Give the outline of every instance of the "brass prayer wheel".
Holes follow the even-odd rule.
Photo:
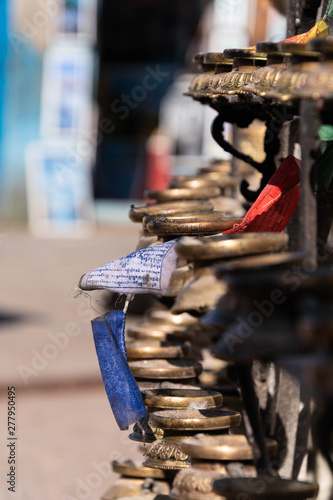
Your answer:
[[[190,468],[178,472],[173,482],[172,489],[170,494],[171,498],[179,500],[216,500],[222,497],[213,492],[213,484],[215,480],[241,473],[246,477],[256,477],[256,470],[252,462],[253,458],[253,452],[244,435],[233,435],[223,434],[219,435],[197,434],[196,436],[184,439],[180,444],[180,449],[191,457],[192,463]],[[270,454],[275,451],[276,443],[272,440],[267,440],[266,445]]]
[[[317,52],[310,50],[308,45],[293,43],[282,43],[278,45],[279,50],[291,53],[290,68],[283,72],[277,82],[272,87],[272,89],[265,94],[265,98],[272,99],[276,99],[283,102],[291,100],[297,96],[298,90],[307,85],[312,72],[316,70],[318,66],[319,52]]]
[[[165,342],[161,342],[155,343],[151,341],[137,341],[137,342],[126,343],[127,356],[129,360],[148,359],[174,359],[185,358],[189,356],[190,352],[190,343],[180,344]]]
[[[214,89],[221,85],[221,80],[223,80],[226,74],[230,73],[233,67],[233,59],[225,57],[223,53],[214,52],[204,54],[204,63],[208,65],[214,65],[214,73],[210,78],[206,78],[204,85],[201,86],[200,92],[195,93],[193,96],[196,99],[201,100],[207,98],[211,98],[214,93]]]
[[[216,182],[208,178],[198,176],[194,177],[186,175],[178,175],[172,179],[169,183],[169,188],[180,188],[182,187],[198,189],[208,186],[217,186]]]
[[[319,62],[309,76],[306,83],[303,87],[300,86],[293,91],[293,97],[299,99],[308,99],[317,100],[322,98],[327,99],[332,98],[333,92],[333,78],[332,74],[333,64],[333,44],[331,40],[316,39],[309,43],[309,49],[320,54]]]
[[[147,312],[147,317],[152,323],[156,321],[159,322],[163,321],[167,323],[171,323],[175,325],[180,325],[185,326],[196,325],[198,324],[198,320],[192,316],[186,313],[181,314],[177,315],[171,313],[170,310],[154,309]]]
[[[135,378],[136,377],[146,379],[183,379],[195,377],[201,373],[202,369],[201,364],[197,362],[175,359],[147,359],[149,360],[131,361],[129,363],[130,368]]]
[[[159,217],[147,218],[147,230],[152,234],[160,236],[163,235],[185,235],[183,236],[206,235],[219,233],[231,229],[242,221],[242,218],[226,217],[223,212],[212,212],[209,214],[192,214],[179,216],[163,217]]]
[[[156,200],[158,202],[164,202],[188,200],[206,200],[217,197],[221,194],[220,188],[216,186],[206,186],[199,188],[172,188],[160,190],[155,190],[149,189],[145,191],[145,198]]]
[[[166,473],[161,469],[154,469],[143,466],[140,462],[135,462],[129,459],[121,462],[119,461],[112,461],[112,467],[113,471],[123,476],[137,478],[147,478],[166,479]]]
[[[284,71],[289,68],[291,54],[287,52],[279,51],[279,47],[277,43],[271,42],[258,42],[256,46],[257,51],[263,53],[267,53],[267,62],[265,67],[257,69],[251,83],[250,83],[243,88],[243,91],[263,97],[271,90],[273,86],[276,86]]]
[[[144,402],[150,414],[158,410],[165,409],[186,409],[190,407],[203,408],[216,408],[221,406],[223,399],[221,394],[215,391],[208,391],[197,389],[167,389],[153,389],[141,391]],[[135,425],[133,431],[130,435],[130,439],[148,443],[163,438],[163,430],[153,425],[148,418]]]
[[[182,238],[175,244],[175,248],[178,255],[188,260],[196,260],[200,261],[229,258],[245,255],[256,254],[281,251],[286,248],[288,242],[288,238],[287,234],[275,233],[235,233],[237,234],[211,236],[204,238],[188,239],[190,238]]]
[[[214,484],[214,492],[229,500],[234,500],[242,498],[249,500],[279,500],[283,497],[289,500],[294,499],[304,500],[314,498],[318,492],[318,485],[309,483],[263,475],[259,475],[254,481],[247,478],[228,478],[217,480]]]
[[[183,440],[180,446],[181,450],[188,454],[193,458],[206,460],[237,461],[251,461],[254,459],[253,450],[249,444],[245,435],[239,434],[224,434],[220,435],[198,434],[196,436]],[[277,447],[276,441],[267,439],[266,442],[267,449],[270,455],[273,455]]]
[[[194,410],[186,409],[184,410],[165,410],[152,413],[151,418],[152,424],[157,426],[163,429],[164,435],[163,439],[157,441],[152,444],[146,452],[147,458],[144,464],[146,466],[172,470],[178,470],[190,467],[190,461],[188,455],[180,450],[180,442],[185,438],[198,433],[198,431],[218,431],[239,425],[241,421],[241,417],[240,413],[221,409],[208,409]]]
[[[207,86],[215,72],[215,63],[205,63],[204,58],[204,53],[200,53],[195,55],[193,59],[195,63],[197,63],[201,69],[201,73],[193,78],[190,85],[189,90],[183,94],[194,97],[199,93],[200,95],[201,90],[207,87]]]
[[[213,210],[213,204],[208,200],[186,200],[188,201],[176,200],[178,201],[173,201],[158,203],[153,203],[138,207],[132,206],[129,212],[129,217],[132,221],[137,223],[141,222],[144,216],[155,215],[166,215],[177,214],[181,213],[182,214],[194,212],[208,212]]]
[[[218,86],[215,87],[212,93],[214,98],[218,97],[221,95],[226,95],[243,94],[243,87],[251,83],[254,76],[255,71],[266,64],[266,54],[260,54],[255,51],[246,49],[226,49],[224,52],[224,56],[228,58],[233,58],[233,68],[231,72],[222,75]]]
[[[217,280],[213,269],[209,266],[206,266],[195,269],[194,277],[187,282],[179,293],[173,306],[172,307],[172,312],[177,313],[187,312],[189,311],[193,314],[202,314],[211,308],[215,306],[220,296],[225,293],[226,288],[223,282],[219,280]]]

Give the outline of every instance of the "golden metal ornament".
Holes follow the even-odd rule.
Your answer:
[[[140,223],[144,216],[165,214],[166,215],[177,214],[182,213],[180,214],[195,212],[202,212],[200,211],[208,212],[213,210],[213,204],[208,200],[186,200],[188,201],[176,200],[178,201],[173,201],[158,203],[147,204],[147,205],[136,207],[133,204],[129,212],[129,217],[133,222]]]
[[[176,360],[158,359],[149,360],[131,361],[130,360],[129,365],[134,377],[149,379],[189,379],[195,377],[201,373],[202,369],[201,364],[197,362],[175,359]]]

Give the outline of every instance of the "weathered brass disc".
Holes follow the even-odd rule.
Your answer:
[[[184,410],[169,410],[159,411],[152,413],[151,418],[152,423],[158,427],[163,429],[176,430],[199,430],[213,430],[224,429],[239,425],[241,421],[241,417],[240,413],[232,411],[220,409],[205,409],[201,410],[189,409]]]
[[[172,271],[167,288],[163,293],[163,296],[167,296],[176,297],[180,293],[182,289],[189,280],[193,278],[194,272],[193,268],[189,265],[187,265],[182,267],[178,268]],[[182,314],[187,314],[186,312]]]
[[[201,177],[193,177],[185,175],[180,175],[173,178],[169,184],[169,188],[191,188],[198,189],[203,188],[209,186],[217,186],[216,182],[210,179]]]
[[[218,480],[214,483],[214,492],[231,500],[238,498],[240,494],[245,495],[248,500],[279,500],[283,497],[289,500],[294,499],[301,499],[303,500],[315,497],[318,491],[318,485],[294,480],[285,479],[269,476],[262,475],[257,477],[255,481],[247,478],[229,478]]]
[[[216,278],[213,271],[209,266],[196,273],[193,278],[188,281],[178,295],[172,309],[173,312],[178,313],[189,311],[201,314],[205,312],[216,305],[219,298],[222,295],[226,292],[226,286],[224,282]]]
[[[178,472],[174,479],[170,496],[171,499],[180,500],[223,500],[221,496],[213,493],[213,483],[218,479],[229,477],[229,473],[225,465],[216,463],[208,468],[201,468],[199,464],[192,465],[188,468]],[[256,477],[256,468],[252,465],[248,465],[238,464],[242,474],[246,477]]]
[[[134,494],[135,495],[139,495],[142,491],[142,487],[145,480],[144,478],[125,478],[121,478],[116,481],[106,493],[102,496],[102,500],[112,500],[122,498],[127,496],[128,497],[135,498]]]
[[[189,219],[190,220],[195,219],[199,217],[206,217],[212,214],[217,214],[213,217],[220,217],[225,216],[225,212],[207,211],[205,212],[196,212],[177,214],[166,215],[162,214],[143,216],[142,223],[143,227],[147,233],[151,235],[147,228],[147,224],[154,221],[162,219],[163,220],[170,220],[174,219],[179,220],[185,220]]]
[[[146,390],[142,391],[142,394],[145,405],[150,408],[163,409],[174,409],[203,408],[201,409],[210,408],[217,408],[222,406],[223,398],[219,392],[215,391],[187,389],[158,389],[156,390]]]
[[[226,174],[228,177],[231,173],[231,162],[228,160],[217,160],[219,161],[214,161],[210,163],[208,167],[204,167],[199,169],[198,171],[199,175],[202,174],[212,172],[217,172],[221,174]]]
[[[112,467],[113,471],[123,476],[131,477],[136,478],[153,478],[164,479],[166,476],[165,471],[157,469],[153,469],[143,466],[141,462],[135,462],[131,460],[126,460],[121,462],[117,461],[112,461]]]
[[[247,440],[246,436],[241,434],[229,435],[228,434],[215,436],[202,434],[199,434],[195,436],[184,440],[180,443],[180,449],[185,453],[194,458],[209,460],[217,460],[230,461],[234,460],[238,461],[249,460],[254,460],[253,451]],[[273,454],[277,447],[276,441],[267,439],[266,444],[269,454]]]
[[[259,53],[255,51],[257,50],[247,48],[243,49],[233,48],[229,49],[225,49],[223,53],[225,57],[232,58],[246,58],[264,60],[268,57],[266,53]]]
[[[181,314],[177,315],[173,314],[168,310],[152,309],[146,314],[150,321],[156,321],[160,322],[163,321],[177,325],[194,325],[198,323],[198,319],[186,313]]]
[[[173,201],[162,203],[155,203],[149,204],[142,206],[136,207],[132,204],[129,214],[129,218],[134,222],[141,222],[144,215],[153,215],[186,213],[206,211],[212,211],[213,207],[212,203],[208,200],[193,200],[183,201],[179,200],[177,201]]]
[[[126,345],[127,355],[128,359],[132,360],[141,359],[173,359],[186,358],[190,353],[190,344],[174,344],[166,342],[160,342],[160,345],[155,345],[153,346],[146,342],[138,341],[139,342],[127,343]]]
[[[209,180],[213,182],[217,185],[222,189],[224,189],[228,187],[233,187],[237,185],[240,181],[241,180],[237,177],[231,177],[230,175],[226,175],[220,172],[216,171],[211,171],[199,174],[202,179]]]
[[[227,235],[219,235],[197,238],[182,238],[175,243],[175,249],[178,255],[189,260],[210,260],[235,257],[245,255],[265,253],[284,250],[288,242],[288,235],[279,233],[238,233]]]
[[[158,359],[154,360],[130,361],[129,365],[132,372],[135,377],[153,379],[183,379],[195,377],[201,373],[202,367],[200,363],[194,361],[178,360],[171,360]]]
[[[208,199],[220,196],[221,192],[220,188],[216,186],[206,186],[198,189],[192,188],[173,188],[161,190],[146,190],[145,194],[145,198],[153,199],[159,202],[163,202],[175,200],[208,200]]]
[[[281,252],[276,254],[260,255],[250,256],[223,262],[219,262],[214,265],[214,268],[218,277],[222,277],[225,273],[241,274],[245,272],[251,272],[255,273],[259,271],[264,271],[268,273],[274,270],[283,271],[289,268],[293,265],[301,265],[304,259],[307,258],[307,254],[296,252]]]
[[[185,235],[192,236],[196,235],[220,233],[227,230],[231,229],[242,221],[242,218],[227,217],[221,212],[212,212],[212,214],[204,215],[196,215],[168,217],[160,217],[148,220],[147,223],[147,229],[151,234],[160,235]]]

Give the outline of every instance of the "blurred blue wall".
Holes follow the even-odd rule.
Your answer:
[[[15,45],[12,40],[14,35],[23,36],[13,26],[12,11],[8,0],[0,0],[0,60],[1,68],[0,91],[0,109],[1,113],[0,136],[0,215],[11,218],[26,218],[25,178],[24,167],[25,169],[24,156],[27,143],[38,138],[39,132],[39,119],[42,59],[42,55],[26,38],[22,43]]]

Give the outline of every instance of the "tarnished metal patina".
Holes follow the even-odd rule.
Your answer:
[[[265,67],[258,68],[253,76],[252,80],[249,84],[244,86],[242,90],[247,93],[257,95],[261,97],[266,97],[267,92],[271,91],[274,86],[276,86],[283,73],[289,68],[290,64],[291,53],[283,51],[281,47],[279,47],[277,43],[269,42],[260,42],[255,45],[258,52],[267,54],[267,62]]]
[[[233,67],[231,72],[221,75],[219,83],[214,89],[211,89],[211,97],[218,97],[222,95],[231,95],[247,93],[243,88],[251,83],[258,68],[262,67],[266,65],[266,54],[255,52],[257,51],[246,49],[226,49],[224,52],[224,57],[233,58]]]
[[[278,45],[279,50],[291,53],[290,66],[287,70],[282,73],[280,77],[270,91],[265,94],[265,98],[270,99],[275,99],[279,101],[284,102],[291,100],[297,95],[297,92],[307,86],[311,74],[318,68],[319,53],[310,49],[309,45],[293,43],[282,43]]]
[[[323,99],[331,99],[333,96],[333,40],[314,39],[309,45],[309,49],[321,54],[319,61],[316,65],[311,73],[308,77],[305,85],[301,87],[297,86],[293,91],[293,98],[298,99],[310,99],[314,100]]]

